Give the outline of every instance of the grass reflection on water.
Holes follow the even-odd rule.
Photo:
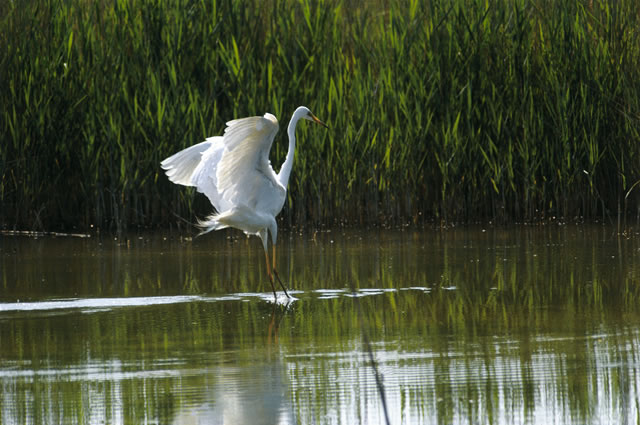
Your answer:
[[[231,420],[271,423],[380,423],[381,410],[373,375],[363,350],[361,326],[365,326],[382,373],[393,423],[564,423],[633,420],[638,414],[640,320],[638,304],[640,252],[637,238],[619,239],[608,230],[566,226],[558,228],[474,229],[434,232],[321,233],[314,237],[293,237],[283,243],[281,272],[297,291],[297,300],[287,308],[266,303],[256,289],[268,294],[259,244],[241,239],[203,238],[190,242],[158,238],[106,241],[31,240],[3,238],[0,245],[4,306],[14,306],[17,299],[43,303],[54,298],[79,299],[79,305],[23,310],[0,309],[0,405],[2,423],[46,422],[89,423],[178,423],[197,417],[210,423],[227,423]],[[349,287],[357,287],[364,320],[360,320]]]

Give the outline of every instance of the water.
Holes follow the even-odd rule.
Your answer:
[[[366,347],[369,341],[383,385],[391,424],[488,423],[499,424],[638,423],[640,388],[640,237],[617,236],[611,228],[574,226],[468,228],[443,231],[341,231],[280,235],[278,265],[294,299],[287,303],[283,294],[273,303],[260,242],[232,231],[190,240],[175,234],[118,238],[95,236],[87,238],[0,236],[0,423],[273,424],[306,423],[328,424],[385,423],[381,397]]]

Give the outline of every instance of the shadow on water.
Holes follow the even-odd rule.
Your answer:
[[[231,233],[191,241],[153,236],[120,240],[0,238],[0,423],[384,423],[379,393],[362,340],[362,325],[366,328],[385,388],[391,423],[531,423],[634,422],[639,413],[640,363],[640,238],[619,239],[608,228],[560,227],[455,230],[444,232],[329,232],[283,238],[280,269],[295,299],[290,305],[274,304],[266,276],[260,244]]]

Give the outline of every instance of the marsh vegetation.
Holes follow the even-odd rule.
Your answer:
[[[298,1],[135,0],[131,1],[5,1],[0,8],[0,223],[6,228],[42,229],[171,225],[210,212],[205,199],[171,186],[157,164],[169,154],[223,131],[225,120],[270,112],[279,117],[283,129],[296,105],[305,104],[330,125],[332,131],[312,134],[299,128],[300,142],[282,221],[290,225],[358,223],[363,224],[492,220],[507,222],[545,220],[555,217],[571,220],[637,215],[640,190],[631,190],[640,177],[640,17],[636,2],[523,0],[488,2],[476,0],[423,0],[357,3],[346,0]],[[271,154],[275,169],[282,162],[287,148],[282,130]]]

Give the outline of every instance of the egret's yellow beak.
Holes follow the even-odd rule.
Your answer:
[[[323,126],[328,129],[329,127],[324,123],[320,120],[314,115],[311,112],[311,117],[314,123],[318,124],[322,126]]]

